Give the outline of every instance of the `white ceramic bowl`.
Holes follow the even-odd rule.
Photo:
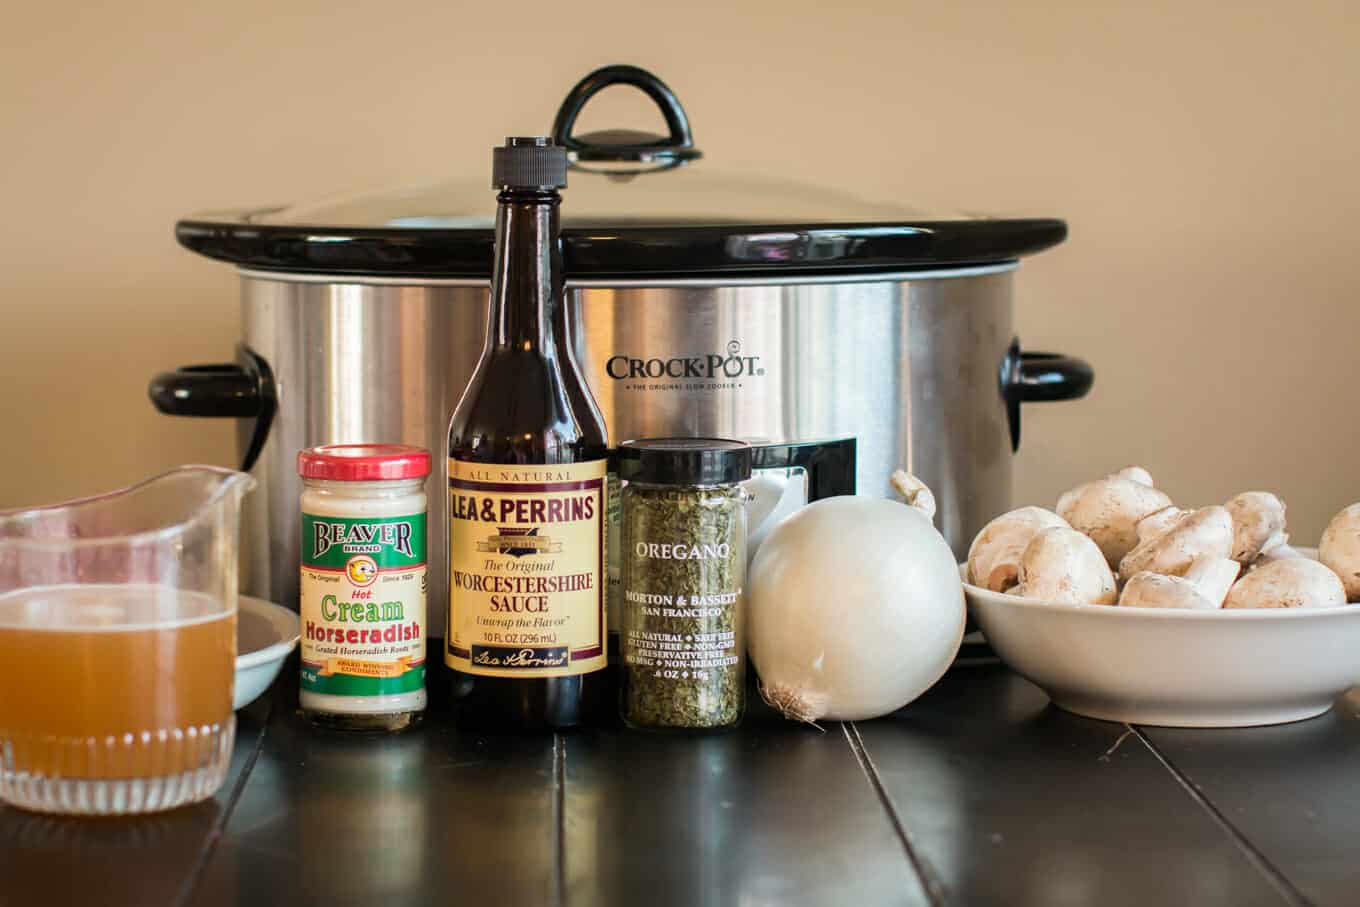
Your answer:
[[[997,654],[1013,669],[1043,689],[1057,706],[1078,714],[1111,721],[1178,727],[1215,727],[1277,724],[1314,717],[1327,711],[1338,696],[1360,681],[1360,604],[1323,609],[1196,611],[1051,604],[993,592],[965,584],[968,608]]]
[[[297,644],[300,636],[298,614],[280,606],[252,597],[240,596],[238,600],[237,655],[235,666],[235,687],[233,709],[239,709],[264,693],[279,674],[284,662]]]

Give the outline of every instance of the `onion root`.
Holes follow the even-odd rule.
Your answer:
[[[757,686],[763,700],[787,719],[793,720],[808,724],[825,734],[825,729],[814,720],[820,716],[821,710],[803,693],[785,685],[775,684],[768,685],[760,681]]]

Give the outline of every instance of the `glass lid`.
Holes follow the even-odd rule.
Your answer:
[[[889,272],[1005,262],[1062,242],[1067,226],[1057,219],[1002,219],[916,211],[892,204],[876,204],[836,190],[730,174],[703,158],[678,99],[660,79],[634,66],[610,66],[590,74],[569,92],[552,127],[553,140],[567,147],[571,167],[562,210],[564,260],[572,279],[621,279]],[[325,274],[487,278],[490,270],[495,197],[487,180],[460,179],[429,186],[326,199],[301,205],[201,213],[177,223],[177,236],[182,245],[207,256],[251,268]],[[614,128],[577,136],[572,129],[585,103],[602,89],[615,84],[634,85],[658,104],[669,135]]]

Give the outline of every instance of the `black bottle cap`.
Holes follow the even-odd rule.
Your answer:
[[[492,187],[498,189],[523,190],[548,190],[564,188],[567,184],[567,155],[565,147],[555,145],[550,137],[508,137],[504,146],[493,149],[493,172]]]
[[[737,483],[750,478],[752,471],[752,448],[744,442],[712,438],[658,438],[624,442],[617,450],[618,476],[625,481],[663,485],[717,485]]]

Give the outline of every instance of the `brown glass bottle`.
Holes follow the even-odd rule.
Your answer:
[[[487,341],[480,360],[452,418],[449,433],[451,576],[445,661],[452,670],[452,694],[461,724],[487,729],[544,731],[578,725],[607,702],[604,644],[604,475],[608,444],[604,422],[576,362],[564,305],[558,188],[565,186],[565,151],[547,139],[510,138],[497,152],[493,186],[499,190]]]

